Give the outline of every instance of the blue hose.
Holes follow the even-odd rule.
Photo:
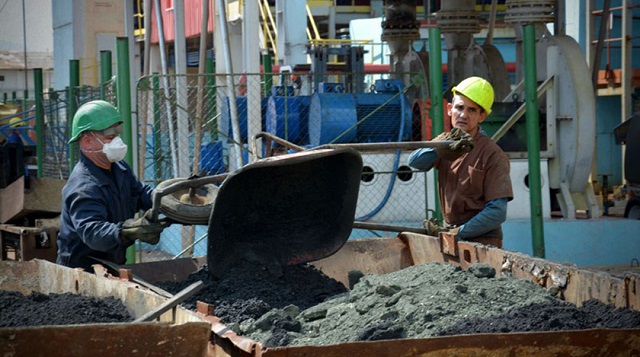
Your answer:
[[[386,204],[393,190],[396,178],[396,174],[392,174],[390,180],[386,193],[379,205],[367,214],[360,217],[355,218],[356,221],[365,221],[369,219],[378,213]],[[404,134],[405,118],[405,112],[404,108],[405,100],[404,95],[402,92],[400,95],[401,120],[398,138],[398,142],[401,142]],[[401,150],[397,149],[394,161],[393,168],[392,172],[394,173],[398,170],[401,153]],[[401,93],[402,89],[399,85],[395,85]]]

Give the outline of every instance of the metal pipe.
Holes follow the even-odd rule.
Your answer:
[[[208,111],[208,118],[214,118],[216,117],[216,103],[217,93],[216,95],[215,68],[214,59],[208,58],[204,61],[206,62],[207,84],[207,98],[209,103],[207,107]],[[216,141],[218,138],[217,124],[217,120],[213,123],[209,123],[209,119],[208,119],[207,124],[209,128],[210,141]]]
[[[384,151],[407,150],[413,150],[421,148],[430,148],[447,147],[453,143],[453,141],[420,141],[418,142],[395,142],[373,143],[359,143],[337,144],[325,144],[314,148],[312,150],[346,148],[352,148],[361,151]],[[254,140],[252,142],[252,150],[254,155],[256,155],[256,140],[263,137],[269,141],[273,141],[283,146],[299,152],[308,150],[303,147],[297,145],[286,140],[280,138],[270,133],[264,132],[260,132],[254,136]]]
[[[491,3],[490,11],[489,24],[488,33],[485,40],[484,44],[489,45],[493,44],[493,37],[495,26],[497,11],[497,0],[492,0]]]
[[[430,88],[431,110],[430,116],[432,121],[432,136],[435,137],[444,131],[443,94],[443,90],[442,86],[443,82],[442,74],[441,39],[440,29],[436,27],[432,28],[429,28],[429,53],[430,57],[429,62],[429,78],[431,78]]]
[[[161,140],[161,134],[160,130],[153,130],[154,151],[155,179],[159,182],[163,177],[162,162],[163,154],[163,150]],[[154,128],[161,128],[160,107],[160,102],[158,96],[160,85],[159,77],[155,74],[152,78],[152,82],[153,94],[152,98],[153,112],[153,116]]]
[[[202,128],[204,108],[205,85],[207,38],[209,15],[209,0],[202,1],[201,28],[199,50],[198,73],[197,100],[195,123],[194,128],[195,132],[194,155],[192,170],[193,174],[198,174],[199,172],[200,151],[202,139]]]
[[[158,31],[162,73],[163,82],[163,86],[165,97],[164,101],[167,114],[167,121],[169,132],[169,143],[172,162],[172,173],[173,177],[178,177],[178,161],[176,151],[176,145],[174,129],[170,99],[170,86],[168,74],[166,54],[163,25],[163,20],[160,11],[161,11],[160,0],[154,0],[154,7],[156,16]]]
[[[430,117],[432,121],[432,137],[435,137],[444,131],[443,93],[442,86],[443,82],[442,73],[442,62],[441,35],[439,27],[429,28],[429,52],[430,56],[429,65],[429,77],[431,81],[430,95],[431,103]],[[435,217],[441,220],[442,216],[438,185],[438,174],[437,170],[433,170],[435,199]]]
[[[123,131],[121,135],[122,139],[131,149],[132,146],[131,100],[130,74],[129,61],[129,41],[127,37],[116,37],[116,63],[117,67],[116,80],[116,86],[117,108],[123,121]],[[126,249],[126,261],[128,264],[135,263],[135,245],[132,245]],[[128,150],[124,160],[133,168],[133,157],[132,150]]]
[[[43,96],[43,73],[42,68],[34,68],[34,81],[35,103],[35,120],[36,142],[37,172],[37,178],[44,178],[44,155],[46,142],[44,132],[44,119]]]
[[[453,141],[419,141],[415,142],[401,142],[367,143],[336,144],[327,144],[319,146],[313,149],[329,149],[346,148],[346,147],[355,149],[359,151],[384,151],[407,150],[415,150],[421,148],[443,148],[447,147],[453,143]]]
[[[414,227],[393,225],[370,223],[366,222],[354,221],[353,228],[360,229],[364,229],[372,231],[378,230],[382,231],[399,232],[409,232],[423,234],[428,235],[427,229],[420,227]]]
[[[227,26],[226,6],[224,0],[217,0],[217,5],[219,13],[221,34],[223,46],[223,52],[225,59],[227,77],[228,93],[232,130],[234,144],[237,146],[236,161],[237,168],[243,167],[242,150],[242,143],[239,120],[238,117],[235,90],[234,76],[231,56],[229,38]]]
[[[523,32],[525,63],[525,81],[526,113],[527,140],[529,177],[531,224],[532,244],[534,257],[545,258],[545,249],[543,229],[541,187],[540,152],[540,141],[537,90],[536,51],[536,44],[535,25],[527,25],[523,27]]]
[[[72,127],[73,117],[78,109],[78,105],[76,95],[77,89],[79,86],[80,69],[79,60],[72,59],[69,63],[70,67],[69,72],[70,78],[68,90],[68,107],[67,124],[69,128],[69,133],[72,133]],[[69,159],[69,174],[72,171],[78,158],[77,157],[77,151],[78,145],[77,141],[69,145],[68,157]]]
[[[185,17],[184,0],[173,0],[174,16],[174,52],[175,92],[176,130],[178,150],[178,173],[179,177],[189,177],[191,170],[189,163],[190,142],[189,115],[188,109],[189,107],[189,98],[187,78],[187,65],[186,63],[187,55],[185,33]]]
[[[264,95],[266,96],[270,95],[271,88],[273,84],[273,78],[271,74],[272,72],[272,59],[267,49],[267,53],[262,54],[263,69],[264,77]]]
[[[111,79],[112,75],[112,56],[111,51],[107,50],[101,50],[100,53],[100,99],[106,100],[105,86],[107,82]]]
[[[25,91],[29,92],[28,91],[28,71],[27,48],[27,36],[26,15],[25,0],[22,0],[22,4],[23,26],[23,40],[24,62],[24,79]],[[26,100],[26,95],[25,98]]]
[[[592,62],[592,81],[593,87],[597,92],[598,78],[598,73],[600,68],[602,51],[607,29],[607,25],[611,8],[611,0],[604,0],[601,20],[600,21],[598,35],[598,39],[596,42],[596,46]],[[595,12],[591,13],[595,15]]]
[[[116,37],[116,62],[117,67],[116,80],[116,86],[117,108],[123,121],[123,131],[121,135],[123,141],[130,147],[132,147],[131,113],[130,80],[129,55],[128,41],[128,37]],[[131,150],[128,150],[124,160],[133,168],[133,155]]]

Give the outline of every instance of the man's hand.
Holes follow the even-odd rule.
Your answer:
[[[436,218],[431,218],[423,221],[423,226],[427,232],[427,235],[438,237],[439,232],[444,232],[448,230],[447,228],[440,226]]]
[[[159,242],[161,232],[168,226],[168,222],[155,221],[151,221],[146,218],[146,215],[142,215],[142,217],[129,219],[124,222],[122,228],[122,232],[123,240],[127,243],[132,243],[137,239],[144,242],[155,245]]]
[[[438,148],[435,150],[439,157],[451,161],[456,159],[473,149],[474,145],[473,137],[461,129],[454,127],[451,131],[437,140],[438,141],[453,141],[448,147]]]

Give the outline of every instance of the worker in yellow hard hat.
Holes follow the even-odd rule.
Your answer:
[[[452,89],[453,97],[451,103],[447,104],[447,112],[451,119],[452,132],[440,134],[434,141],[450,140],[454,142],[450,146],[436,149],[431,148],[419,149],[413,152],[408,159],[409,165],[417,169],[428,170],[434,167],[438,170],[438,177],[440,200],[445,223],[438,225],[432,220],[426,220],[424,225],[430,235],[436,235],[443,230],[456,234],[458,239],[502,247],[502,234],[501,225],[506,219],[508,201],[514,199],[510,177],[510,165],[508,157],[496,143],[479,126],[491,112],[494,99],[493,86],[486,80],[479,77],[468,77]],[[466,150],[472,145],[472,150]]]
[[[21,117],[15,117],[10,119],[9,124],[10,132],[7,138],[7,142],[20,145],[24,145],[24,144],[19,132],[25,124]]]
[[[123,121],[117,109],[110,103],[100,100],[95,100],[82,105],[73,117],[71,138],[68,143],[78,142],[80,150],[80,158],[62,190],[62,204],[60,228],[57,241],[58,245],[57,263],[65,266],[90,270],[92,265],[98,262],[95,258],[118,264],[125,264],[125,250],[137,240],[150,244],[157,244],[166,225],[161,222],[149,221],[144,214],[136,218],[137,213],[150,210],[152,206],[152,188],[137,179],[131,167],[124,160],[128,147],[119,136],[123,130]]]

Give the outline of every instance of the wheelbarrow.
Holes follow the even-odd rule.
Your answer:
[[[331,145],[307,151],[297,146],[292,149],[305,151],[258,160],[232,173],[198,178],[168,180],[160,184],[154,193],[151,219],[157,219],[159,213],[164,213],[169,219],[181,224],[208,224],[208,243],[207,260],[210,273],[219,278],[232,266],[249,262],[262,264],[275,274],[279,274],[284,266],[310,262],[327,257],[338,251],[346,243],[353,228],[378,229],[396,231],[416,231],[424,234],[424,229],[382,225],[370,225],[364,222],[354,222],[356,207],[363,164],[359,150],[400,149],[413,149],[421,147],[441,147],[450,145],[451,141],[434,142],[345,144]],[[262,132],[260,136],[273,140],[279,139]]]
[[[355,214],[362,168],[362,158],[358,151],[350,148],[312,150],[266,158],[247,165],[229,174],[164,181],[155,189],[150,219],[157,219],[161,212],[171,221],[184,224],[208,224],[208,241],[207,262],[210,273],[215,277],[220,277],[231,267],[237,264],[260,263],[276,275],[281,273],[283,266],[310,262],[332,255],[346,243],[351,232]]]

